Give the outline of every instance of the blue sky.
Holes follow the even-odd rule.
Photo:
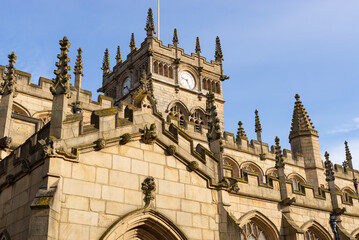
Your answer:
[[[241,120],[250,139],[255,138],[254,127],[254,110],[258,108],[261,119],[264,141],[273,144],[276,134],[280,137],[282,146],[289,149],[288,135],[289,135],[295,93],[300,93],[302,101],[319,133],[321,152],[328,151],[333,162],[340,163],[344,160],[344,141],[348,140],[357,170],[359,166],[359,27],[359,0],[294,0],[290,1],[268,0],[247,1],[241,0],[161,0],[161,39],[166,45],[171,43],[173,28],[177,28],[181,48],[187,53],[194,52],[195,38],[199,35],[203,54],[209,60],[214,58],[215,37],[220,35],[224,57],[224,71],[231,78],[223,84],[225,102],[225,130],[235,133],[237,129],[237,122]],[[105,0],[101,1],[89,0],[52,0],[14,0],[1,2],[2,11],[0,25],[0,65],[7,65],[7,55],[14,50],[18,58],[17,69],[32,73],[32,82],[37,82],[39,77],[53,78],[56,59],[59,49],[58,41],[66,35],[72,44],[69,55],[72,59],[71,66],[75,63],[76,48],[82,47],[83,51],[84,75],[83,88],[93,91],[96,99],[96,90],[101,86],[102,78],[101,63],[105,48],[110,48],[111,66],[114,65],[117,45],[121,46],[123,58],[129,53],[130,34],[134,31],[137,47],[144,40],[147,8],[152,7],[157,14],[157,0]]]

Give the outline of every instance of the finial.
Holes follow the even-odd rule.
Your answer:
[[[131,34],[131,39],[130,43],[129,47],[130,45],[131,52],[136,50],[135,40],[134,33]]]
[[[255,130],[256,134],[258,132],[262,132],[261,124],[260,121],[258,113],[258,111],[256,108],[255,113]]]
[[[179,43],[177,33],[177,29],[176,28],[174,29],[173,40],[172,39],[173,43],[175,46]]]
[[[200,53],[201,51],[200,42],[199,41],[199,37],[197,37],[196,40],[196,48],[195,49],[196,53]]]
[[[76,51],[78,51],[78,53],[75,65],[75,69],[74,73],[75,75],[78,74],[82,76],[84,75],[83,72],[82,56],[82,49],[80,48]]]
[[[217,35],[216,40],[215,56],[215,61],[218,62],[224,61],[223,60],[223,54],[222,52],[220,40],[218,36]]]
[[[13,51],[12,53],[8,55],[9,61],[9,65],[6,66],[7,70],[5,73],[5,76],[4,81],[0,86],[0,95],[7,95],[12,93],[15,92],[16,76],[15,74],[16,70],[14,66],[15,64],[15,60],[17,60],[17,56],[16,56]]]
[[[348,146],[348,142],[346,140],[345,142],[345,146],[346,160],[345,162],[350,169],[353,169],[352,160],[352,156]],[[344,163],[343,164],[344,166]]]
[[[324,163],[325,167],[326,171],[325,169],[326,181],[330,182],[328,181],[334,181],[335,179],[333,168],[333,165],[329,159],[329,153],[326,151],[324,155],[326,160]]]
[[[147,18],[146,26],[145,30],[147,31],[147,36],[153,36],[154,33],[155,35],[155,27],[153,17],[152,9],[150,8],[149,7]]]
[[[71,93],[70,90],[69,80],[71,79],[71,75],[69,75],[69,71],[71,70],[71,67],[67,65],[70,61],[67,54],[71,45],[66,36],[63,38],[64,39],[59,41],[61,52],[61,53],[57,56],[59,60],[60,61],[55,64],[58,68],[59,69],[53,71],[56,76],[56,78],[52,80],[53,84],[53,86],[49,88],[51,92],[54,96],[55,95],[67,94],[68,99],[69,98]]]
[[[277,147],[281,147],[280,146],[279,143],[280,145],[280,140],[278,136],[276,136],[275,141]]]
[[[300,100],[300,96],[301,95],[297,94],[295,96],[296,101],[299,101]]]
[[[218,139],[218,145],[219,149],[216,149],[221,152],[223,151],[223,143],[221,139],[222,134],[221,131],[220,125],[220,121],[218,117],[217,109],[215,103],[215,98],[214,94],[210,91],[206,94],[206,114],[208,121],[208,127],[209,129],[207,135],[208,140],[212,142],[213,141],[217,141]]]
[[[110,72],[110,68],[109,53],[108,48],[106,48],[104,54],[103,60],[103,64],[101,69],[102,69],[104,74],[106,74]]]
[[[241,139],[239,138],[243,139],[247,139],[247,137],[245,133],[244,128],[242,126],[243,124],[240,120],[238,123],[239,128],[238,126],[237,136],[237,140]]]
[[[116,63],[118,64],[123,62],[121,58],[120,46],[118,46],[117,49],[116,59]]]

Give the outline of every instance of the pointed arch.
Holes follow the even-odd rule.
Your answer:
[[[15,113],[23,115],[30,117],[31,115],[29,111],[29,110],[20,104],[14,101],[12,112]]]
[[[10,235],[6,229],[4,229],[4,230],[0,232],[0,240],[11,240]]]
[[[237,162],[232,158],[228,156],[224,156],[223,159],[223,165],[225,172],[225,176],[228,177],[234,178],[238,178],[240,177],[239,170],[239,166]]]
[[[305,240],[319,239],[320,240],[332,240],[331,234],[320,224],[316,221],[314,220],[310,220],[302,225],[301,228],[302,229],[305,231],[304,238],[305,236]]]
[[[154,73],[158,74],[159,72],[159,66],[158,61],[154,61],[153,65],[153,69]]]
[[[190,121],[195,123],[195,129],[199,131],[201,131],[203,126],[207,126],[208,125],[207,120],[205,113],[205,111],[200,107],[195,107],[191,109],[190,114]]]
[[[168,106],[166,112],[168,112],[168,115],[171,116],[175,117],[179,119],[179,124],[182,126],[186,126],[186,121],[188,121],[189,117],[189,111],[187,107],[183,102],[179,100],[174,100],[176,101],[172,101]]]
[[[248,212],[241,217],[239,218],[238,222],[243,231],[242,239],[249,239],[249,237],[253,237],[250,239],[255,239],[278,240],[280,236],[279,232],[276,226],[270,219],[260,212],[256,210],[253,210]]]
[[[305,189],[303,185],[306,185],[307,183],[304,177],[297,173],[292,173],[287,176],[287,179],[292,181],[292,184],[293,190],[298,192],[305,193]]]
[[[187,240],[187,237],[181,231],[177,226],[164,216],[158,212],[152,209],[141,209],[129,213],[117,221],[101,236],[100,240],[113,240],[117,239],[124,240],[134,239],[153,240]]]
[[[263,179],[264,173],[260,166],[255,163],[251,161],[245,161],[240,164],[240,169],[243,170],[247,171],[252,172],[258,173],[260,182],[263,183]]]
[[[51,111],[39,111],[41,112],[36,112],[32,117],[36,118],[41,120],[43,125],[44,125],[50,121],[51,119]]]

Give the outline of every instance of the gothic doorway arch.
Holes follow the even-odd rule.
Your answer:
[[[187,240],[186,236],[168,219],[161,214],[151,209],[141,209],[130,213],[126,215],[113,224],[103,235],[100,239],[103,240],[128,240],[132,239],[137,240]]]

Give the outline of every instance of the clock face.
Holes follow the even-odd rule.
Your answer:
[[[187,71],[182,71],[180,74],[180,82],[182,86],[188,89],[193,89],[195,86],[195,82],[194,78],[191,73],[190,73]]]
[[[131,80],[128,76],[128,78],[126,78],[123,84],[122,89],[122,94],[125,95],[129,93],[131,86]]]

